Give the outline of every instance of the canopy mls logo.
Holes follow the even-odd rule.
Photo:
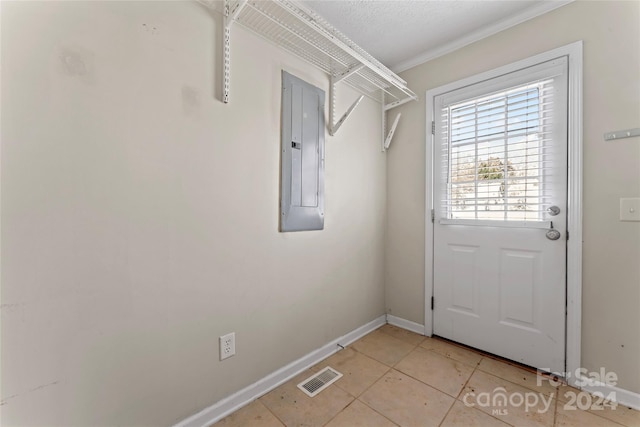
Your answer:
[[[565,382],[559,377],[571,378],[573,374],[578,379],[575,384],[579,387],[587,385],[613,386],[617,384],[618,377],[616,373],[607,371],[603,368],[596,372],[590,372],[584,368],[579,368],[573,373],[554,373],[549,376],[548,371],[538,370],[536,385],[541,388],[546,381],[553,387],[553,391],[548,394],[543,392],[531,391],[521,392],[517,391],[509,392],[503,387],[497,387],[490,391],[476,393],[475,390],[466,393],[462,400],[467,407],[476,407],[491,409],[491,414],[495,416],[504,416],[509,414],[509,410],[523,407],[525,412],[545,413],[549,411],[556,393],[562,392],[560,388]],[[615,410],[617,407],[615,391],[606,396],[599,392],[590,393],[573,388],[563,391],[565,401],[563,410],[603,410],[607,408]]]
[[[474,392],[467,392],[463,398],[463,403],[470,408],[476,406],[484,408],[491,408],[491,414],[501,416],[508,415],[510,409],[524,407],[526,413],[534,410],[538,413],[546,413],[550,408],[554,397],[554,393],[547,395],[532,391],[523,393],[521,392],[514,392],[508,393],[504,387],[496,387],[493,391],[476,393]]]

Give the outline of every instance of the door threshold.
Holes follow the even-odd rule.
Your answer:
[[[557,374],[540,370],[534,367],[514,361],[498,355],[491,353],[442,337],[434,335],[430,338],[445,342],[446,343],[478,354],[516,367],[537,375],[541,375],[542,377],[547,378],[551,381],[558,382],[565,385],[568,384],[565,378]]]

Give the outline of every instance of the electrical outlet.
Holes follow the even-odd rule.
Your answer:
[[[223,360],[235,355],[235,333],[230,333],[219,337],[220,356],[220,360]]]

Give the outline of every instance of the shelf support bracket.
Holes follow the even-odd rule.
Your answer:
[[[338,76],[331,76],[330,93],[330,103],[329,135],[334,136],[342,125],[352,113],[365,96],[361,94],[358,99],[354,102],[339,120],[335,123],[335,92],[336,90],[335,85],[340,81],[359,70],[363,66],[360,65],[350,69]]]
[[[233,11],[230,10],[230,0],[224,0],[223,12],[224,16],[223,56],[223,103],[229,103],[230,83],[230,49],[231,27],[233,23],[242,10],[246,5],[248,0],[244,0],[239,3]]]
[[[393,122],[391,127],[385,138],[386,128],[386,115],[387,111],[411,101],[417,101],[417,96],[409,96],[405,98],[401,99],[385,104],[385,94],[382,90],[381,98],[382,124],[382,151],[384,152],[389,149],[391,143],[400,118],[402,113],[398,113]]]
[[[340,118],[336,124],[331,126],[330,132],[330,136],[334,136],[342,125],[347,119],[355,109],[362,100],[364,97],[364,95],[360,95],[358,99],[354,102],[344,115]]]
[[[243,0],[239,2],[239,3],[233,11],[230,11],[230,21],[232,22],[236,20],[238,16],[247,4],[249,0]],[[228,0],[225,1],[228,2]]]
[[[391,109],[399,106],[411,101],[417,101],[417,97],[408,97],[403,99],[389,103],[384,105],[384,111],[387,111]]]
[[[384,149],[386,150],[388,149],[390,145],[401,115],[399,112],[394,120],[390,130],[385,140],[384,145]]]
[[[358,65],[353,67],[334,77],[333,82],[335,84],[345,79],[364,68],[364,64],[360,64]]]

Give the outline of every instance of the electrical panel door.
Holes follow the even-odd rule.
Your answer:
[[[280,231],[322,230],[324,226],[324,106],[325,95],[324,91],[284,71],[282,77],[281,181],[280,222]]]

